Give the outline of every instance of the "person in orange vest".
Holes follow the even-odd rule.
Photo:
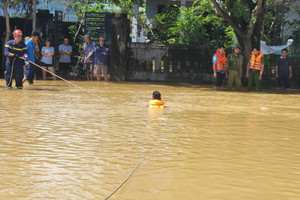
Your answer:
[[[213,70],[214,74],[213,76],[215,80],[214,85],[214,90],[218,90],[222,85],[222,83],[225,77],[227,79],[226,61],[225,50],[224,46],[222,45],[220,45],[220,46],[217,50],[213,57]]]
[[[253,86],[253,82],[254,82],[256,87],[256,91],[262,92],[262,86],[261,84],[262,80],[262,76],[264,69],[264,56],[262,52],[261,50],[260,52],[260,48],[256,47],[257,48],[254,48],[249,62],[247,68],[246,78],[248,78],[248,90],[251,91]]]
[[[152,99],[149,103],[148,107],[153,107],[164,108],[164,104],[165,104],[161,99],[161,93],[158,91],[154,91],[152,97]]]

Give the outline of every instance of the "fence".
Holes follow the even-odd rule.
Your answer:
[[[111,26],[112,20],[115,14],[113,13],[107,13],[91,12],[87,12],[86,11],[85,16],[84,33],[86,33],[90,34],[91,38],[97,41],[100,36],[104,38],[106,42],[107,45],[111,45]]]
[[[172,45],[166,45],[139,43],[129,43],[128,65],[126,71],[126,80],[131,81],[156,81],[179,82],[195,82],[212,81],[212,65],[211,61],[212,53],[203,46],[194,46]]]
[[[152,81],[175,82],[200,83],[213,81],[212,62],[212,56],[214,53],[214,49],[209,48],[204,45],[200,46],[164,45],[149,43],[151,44],[139,43],[128,43],[129,50],[128,61],[126,72],[126,80],[131,81]],[[263,81],[264,85],[275,86],[275,67],[274,63],[278,56],[274,55],[268,55],[264,73]],[[292,77],[293,86],[299,87],[300,83],[300,58],[294,55],[292,57],[293,79]],[[247,79],[243,78],[244,85],[247,85]],[[246,71],[244,70],[244,76]]]

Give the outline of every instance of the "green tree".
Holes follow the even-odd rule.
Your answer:
[[[7,9],[10,3],[10,1],[8,0],[4,1],[1,1],[2,6],[1,6],[3,10],[5,16],[6,24],[6,33],[5,42],[6,44],[9,39],[10,34],[11,34],[10,26],[9,17],[10,19]]]
[[[0,7],[3,11],[5,17],[6,25],[6,31],[5,44],[8,41],[11,33],[10,21],[10,17],[8,12],[8,8],[11,7],[17,9],[24,8],[26,6],[27,0],[0,0]]]
[[[187,8],[174,7],[168,6],[163,9],[162,13],[156,15],[154,22],[154,39],[159,42],[164,43],[172,43],[192,45],[207,44],[214,47],[214,48],[222,43],[227,46],[231,46],[232,41],[233,33],[232,29],[227,26],[224,22],[222,18],[217,16],[214,8],[209,0],[196,0],[191,7]]]
[[[214,46],[218,46],[220,43],[226,46],[231,46],[232,38],[232,30],[226,26],[226,25],[223,21],[223,19],[217,16],[213,6],[209,0],[196,0],[192,6],[188,8],[181,9],[180,17],[177,22],[178,32],[180,34],[179,43],[188,44],[202,44],[206,43],[206,44]]]
[[[175,41],[178,37],[177,30],[178,32],[177,26],[177,22],[180,12],[179,8],[177,7],[169,6],[165,6],[162,11],[162,13],[156,15],[154,20],[153,21],[154,26],[153,29],[153,40],[154,40],[159,43],[174,43]]]
[[[235,33],[238,40],[244,51],[246,58],[245,60],[249,60],[251,54],[252,48],[256,46],[260,46],[261,33],[263,25],[263,19],[266,7],[267,0],[235,0],[237,1],[229,0],[224,0],[220,1],[212,0],[211,1],[214,5],[216,9],[218,14],[232,27]]]
[[[299,25],[300,20],[289,21],[286,14],[290,12],[290,5],[296,1],[296,0],[274,1],[269,0],[267,3],[266,10],[264,16],[264,22],[262,30],[262,40],[266,41],[268,44],[275,45],[280,45],[283,43],[285,43],[287,38],[284,38],[283,35],[284,30],[296,30]]]

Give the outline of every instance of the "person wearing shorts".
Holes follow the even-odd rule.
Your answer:
[[[70,74],[71,66],[70,68],[71,62],[72,47],[73,46],[69,45],[69,40],[68,38],[64,38],[63,44],[59,45],[59,51],[60,55],[59,64],[60,75],[62,78],[65,72],[66,74],[66,78],[69,79],[70,79]]]
[[[94,63],[94,74],[97,74],[97,81],[101,81],[101,74],[105,75],[104,76],[104,79],[107,83],[108,81],[108,72],[107,68],[108,62],[108,55],[109,49],[104,46],[104,42],[105,42],[104,38],[100,37],[99,40],[99,45],[97,45],[94,51],[95,58]]]
[[[41,65],[44,70],[43,71],[43,80],[46,80],[47,72],[45,71],[46,69],[50,71],[52,74],[53,80],[56,80],[56,76],[54,75],[55,73],[53,65],[53,61],[54,49],[55,48],[51,47],[51,42],[49,38],[47,38],[45,42],[45,45],[47,46],[42,47],[42,54]]]
[[[87,80],[91,80],[92,82],[93,78],[94,60],[94,56],[95,44],[91,39],[90,35],[86,34],[84,37],[85,42],[83,48],[83,58],[82,62],[84,63],[84,69],[86,70],[86,74]]]

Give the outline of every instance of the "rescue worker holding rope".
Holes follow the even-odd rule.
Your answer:
[[[27,48],[25,44],[22,40],[22,31],[18,29],[16,29],[13,33],[14,40],[11,40],[6,43],[4,53],[6,57],[6,70],[4,75],[5,77],[6,83],[6,87],[11,90],[12,84],[12,79],[14,78],[16,83],[16,87],[19,89],[23,89],[23,84],[22,82],[24,74],[23,66],[24,64],[24,60],[19,57],[24,57],[26,61],[26,65],[29,66],[27,51]]]
[[[221,86],[224,79],[225,77],[227,80],[227,77],[226,62],[225,49],[223,45],[220,45],[220,46],[217,50],[213,57],[213,70],[214,74],[213,76],[215,80],[214,86],[214,90],[218,90]]]
[[[253,82],[254,82],[256,87],[256,91],[261,92],[262,90],[262,83],[261,85],[262,80],[262,76],[264,69],[264,56],[262,52],[259,48],[254,48],[249,62],[247,68],[246,78],[248,78],[248,90],[251,91],[253,86]]]

